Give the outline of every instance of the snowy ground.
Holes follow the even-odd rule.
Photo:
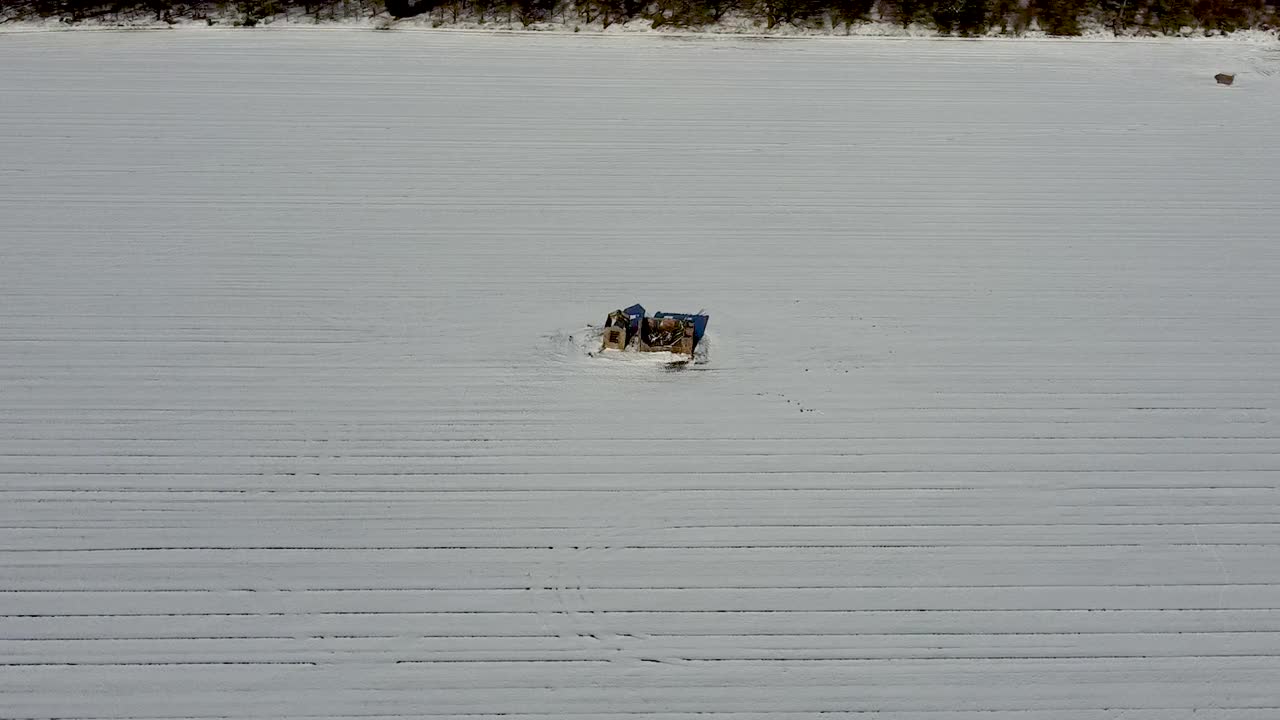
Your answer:
[[[903,720],[1272,720],[1280,715],[1280,82],[1280,52],[1250,45],[727,40],[283,32],[7,35],[0,49],[0,717],[461,717],[856,718]],[[656,309],[711,312],[712,362],[684,370],[584,356],[581,327],[634,300]],[[1212,83],[1220,70],[1241,72],[1231,89]]]

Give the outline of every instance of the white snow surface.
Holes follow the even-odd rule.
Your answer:
[[[69,718],[290,717],[1014,720],[1273,720],[1280,715],[1280,85],[1276,51],[1249,45],[691,39],[276,32],[270,33],[27,34],[0,37],[0,716]],[[631,303],[711,314],[711,361],[683,369],[587,356],[580,329]],[[1240,73],[1230,89],[1213,83],[1217,71]]]

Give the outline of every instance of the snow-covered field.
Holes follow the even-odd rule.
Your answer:
[[[923,720],[1274,720],[1280,713],[1280,74],[1280,52],[1251,44],[696,40],[293,31],[0,36],[0,716],[82,718],[245,717],[846,718]],[[585,356],[582,327],[635,300],[655,310],[711,312],[712,362],[685,370]],[[1241,73],[1230,89],[1211,80],[1221,70]]]

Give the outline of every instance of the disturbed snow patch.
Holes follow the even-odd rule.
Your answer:
[[[563,356],[570,361],[589,363],[601,367],[610,367],[674,369],[694,365],[701,366],[710,363],[710,348],[713,334],[709,331],[699,343],[692,359],[684,355],[667,352],[646,352],[607,350],[601,350],[603,326],[588,325],[573,331],[562,331],[552,334],[549,338]]]

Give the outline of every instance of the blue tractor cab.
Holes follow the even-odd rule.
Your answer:
[[[672,318],[691,323],[693,328],[693,342],[694,348],[700,342],[705,333],[706,328],[709,321],[709,316],[701,313],[695,314],[658,312],[654,314],[654,319]]]

